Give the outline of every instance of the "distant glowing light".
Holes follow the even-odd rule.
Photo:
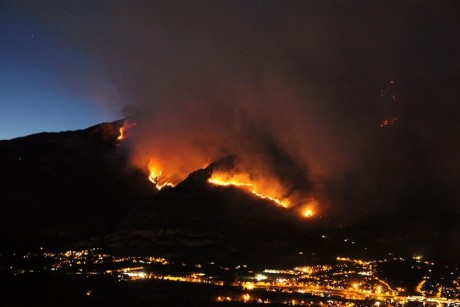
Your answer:
[[[246,282],[242,284],[243,289],[252,290],[253,290],[255,286],[254,283],[250,282]]]
[[[257,274],[256,273],[255,278],[257,281],[266,280],[268,277],[265,275],[261,274]]]
[[[391,113],[386,115],[380,122],[380,128],[385,128],[394,125],[399,119],[396,111],[394,108],[394,105],[398,105],[399,101],[397,93],[397,85],[395,80],[390,80],[385,87],[381,89],[381,97],[384,98],[385,104],[387,108],[393,109]],[[388,106],[388,100],[392,104]]]
[[[395,118],[387,119],[382,120],[380,123],[380,127],[383,128],[390,126],[394,124],[398,121],[398,119],[396,116]]]

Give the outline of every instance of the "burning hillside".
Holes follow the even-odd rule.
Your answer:
[[[181,182],[191,173],[200,168],[209,172],[208,184],[219,186],[232,186],[252,194],[254,196],[271,202],[283,208],[295,208],[301,216],[311,218],[318,210],[318,202],[313,207],[311,195],[312,184],[308,180],[306,172],[296,166],[296,162],[272,144],[267,144],[267,149],[272,152],[272,159],[276,164],[268,165],[266,159],[250,160],[246,154],[242,154],[243,159],[235,155],[231,155],[210,164],[203,159],[199,153],[189,152],[184,161],[176,159],[185,156],[180,152],[171,154],[172,161],[164,160],[161,154],[165,149],[158,148],[159,155],[155,150],[149,158],[145,153],[139,154],[135,151],[132,159],[135,165],[148,168],[148,178],[158,191],[168,187],[172,188]],[[126,119],[121,127],[117,142],[122,142],[129,134],[136,142],[136,129],[131,129],[138,124]],[[194,161],[196,165],[205,165],[191,169],[191,165],[183,164],[188,161]],[[135,142],[130,144],[136,146]]]
[[[282,185],[274,178],[262,178],[251,174],[242,170],[237,157],[233,156],[228,156],[201,168],[203,172],[208,174],[207,182],[213,185],[227,187],[234,187],[249,193],[258,198],[272,202],[277,205],[284,208],[301,208],[301,216],[309,218],[313,216],[315,212],[319,209],[316,201],[314,206],[311,199],[303,199],[299,201],[299,199],[285,194],[286,192]],[[149,175],[149,181],[153,183],[157,190],[161,190],[166,187],[173,188],[180,182],[175,183],[170,181],[156,165],[152,160],[148,163]]]
[[[346,226],[329,218],[331,214],[324,214],[322,200],[308,194],[301,198],[294,194],[265,189],[263,182],[275,182],[279,177],[259,176],[247,161],[235,156],[228,156],[196,169],[180,180],[175,181],[165,173],[160,173],[160,164],[149,165],[158,172],[151,178],[157,189],[148,180],[147,168],[140,170],[132,169],[128,162],[127,150],[137,133],[134,129],[127,134],[131,136],[117,143],[122,122],[98,125],[81,131],[39,134],[0,143],[1,161],[1,200],[2,219],[0,237],[1,246],[22,249],[41,246],[64,248],[75,246],[104,246],[114,250],[140,252],[153,252],[199,258],[216,257],[233,260],[271,256],[279,260],[288,255],[316,257],[334,249],[359,254],[377,244],[376,250],[409,250],[422,242],[437,242],[441,239],[428,228],[421,229],[416,219],[411,225],[414,231],[405,235],[407,220],[404,215],[371,217],[363,223]],[[281,201],[290,201],[286,207],[274,201],[275,196]],[[166,185],[160,189],[168,181],[173,187]],[[426,221],[432,221],[431,214]],[[381,237],[383,228],[385,236]]]
[[[259,169],[265,165],[248,161],[244,162],[235,156],[231,155],[210,164],[206,163],[206,165],[200,168],[209,172],[208,183],[218,186],[232,186],[248,192],[259,198],[270,201],[284,208],[303,208],[298,212],[302,211],[301,216],[311,218],[318,209],[317,202],[314,210],[311,204],[311,197],[307,197],[312,185],[305,180],[306,184],[304,187],[298,187],[288,190],[292,177],[283,178],[273,173],[276,168]],[[157,190],[161,190],[167,187],[172,188],[174,187],[186,178],[182,173],[165,173],[163,169],[171,169],[176,170],[179,168],[168,164],[163,166],[154,159],[149,159],[147,164],[148,172],[148,180],[154,185]],[[134,128],[137,124],[127,118],[119,129],[119,134],[116,139],[119,144],[129,136],[135,135]]]

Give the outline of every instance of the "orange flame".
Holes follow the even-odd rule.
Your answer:
[[[311,218],[317,214],[317,210],[318,204],[316,200],[311,199],[302,205],[298,204],[298,200],[292,199],[285,196],[286,191],[279,181],[268,176],[253,176],[249,173],[237,171],[225,172],[219,170],[213,172],[211,176],[208,180],[209,183],[218,186],[231,186],[245,190],[259,198],[268,200],[284,208],[290,208],[295,206],[294,210],[299,211],[301,216],[307,218]],[[156,189],[160,190],[166,187],[174,187],[180,181],[180,177],[175,177],[165,176],[163,172],[163,166],[151,159],[148,164],[149,174],[148,180],[155,185]],[[208,164],[204,164],[201,169],[207,168]]]
[[[176,186],[172,183],[166,180],[165,176],[163,175],[161,170],[157,168],[151,160],[148,167],[149,169],[149,181],[151,181],[159,191],[165,187],[173,187]]]
[[[310,199],[305,205],[301,206],[301,208],[300,213],[302,217],[307,218],[311,218],[316,215],[318,206],[318,204],[317,200],[313,199]]]
[[[313,216],[314,214],[312,209],[305,209],[303,212],[303,216],[307,218],[309,218]]]
[[[258,197],[263,199],[267,199],[285,208],[289,208],[290,204],[289,200],[274,196],[277,191],[271,191],[273,192],[267,191],[259,192],[259,191],[255,183],[251,180],[247,174],[232,174],[232,175],[219,172],[214,172],[208,182],[215,185],[224,186],[233,186],[242,188],[246,188],[250,192]]]
[[[120,135],[118,136],[116,140],[118,141],[122,141],[125,137],[124,136],[124,132],[125,128],[124,127],[120,127],[119,130]]]
[[[130,135],[127,135],[127,131],[134,126],[136,126],[136,123],[129,121],[131,120],[126,120],[123,122],[123,126],[119,128],[119,133],[121,134],[117,137],[116,141],[119,142],[127,138]]]

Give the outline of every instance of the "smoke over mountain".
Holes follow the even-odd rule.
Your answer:
[[[399,2],[283,1],[112,1],[92,3],[49,1],[38,5],[26,2],[26,7],[34,10],[39,18],[54,27],[64,42],[89,55],[100,69],[100,76],[111,85],[107,88],[94,85],[84,88],[90,93],[107,98],[106,105],[137,122],[131,140],[133,164],[146,170],[149,161],[153,161],[171,181],[179,182],[191,172],[226,155],[237,155],[241,167],[252,178],[282,190],[282,195],[300,200],[312,197],[321,199],[324,214],[351,212],[400,210],[407,207],[430,208],[436,199],[438,208],[458,207],[456,187],[460,182],[458,174],[453,173],[451,166],[458,164],[459,142],[457,130],[459,94],[455,89],[459,76],[459,38],[453,34],[458,27],[454,5],[447,1],[434,2],[414,1]],[[394,126],[382,130],[379,126],[385,107],[380,94],[383,87],[394,78],[400,85],[400,116]]]

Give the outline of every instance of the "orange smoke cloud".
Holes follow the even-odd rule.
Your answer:
[[[386,55],[366,38],[366,46],[372,49],[355,52],[335,53],[344,41],[347,48],[354,45],[348,32],[337,34],[341,26],[334,26],[335,18],[324,24],[317,23],[317,13],[307,6],[300,10],[295,6],[271,7],[260,4],[248,5],[244,9],[232,2],[205,2],[188,7],[173,1],[169,4],[152,3],[147,5],[121,2],[105,7],[106,13],[97,15],[95,19],[82,24],[80,19],[73,20],[81,35],[76,38],[94,58],[110,85],[110,110],[118,110],[138,123],[135,133],[129,139],[132,161],[135,166],[150,172],[149,162],[154,160],[156,171],[170,184],[177,184],[194,171],[227,155],[235,155],[242,161],[236,173],[248,177],[244,182],[255,186],[258,193],[289,202],[289,206],[297,206],[316,195],[318,186],[326,179],[338,177],[355,165],[361,165],[367,142],[373,136],[366,127],[375,127],[375,117],[369,116],[373,111],[368,102],[368,92],[361,92],[370,84],[355,82],[355,71],[365,74],[369,68],[366,57],[379,58]],[[349,60],[360,59],[353,65],[340,57],[352,55]],[[100,24],[110,24],[110,31],[101,31]],[[63,6],[64,10],[72,13],[74,9]]]
[[[321,202],[320,210],[312,209],[315,215],[335,212],[339,217],[346,214],[352,219],[363,214],[408,208],[408,213],[421,208],[431,213],[433,201],[447,209],[458,207],[460,177],[452,166],[459,164],[458,119],[458,57],[455,49],[457,36],[451,34],[458,19],[449,5],[436,7],[437,18],[426,18],[430,7],[405,5],[403,9],[398,1],[388,5],[341,5],[325,1],[196,1],[188,4],[173,1],[113,1],[82,4],[78,1],[44,1],[52,4],[33,4],[31,10],[40,16],[48,27],[58,29],[64,41],[95,64],[95,76],[85,70],[71,71],[71,85],[86,85],[88,78],[103,81],[91,83],[88,93],[95,87],[101,94],[95,100],[108,104],[107,109],[132,118],[138,123],[135,133],[122,145],[129,146],[133,164],[148,172],[151,159],[168,183],[177,184],[191,172],[226,155],[236,155],[242,162],[235,174],[247,174],[247,184],[255,185],[258,191],[298,206],[313,197]],[[335,209],[326,212],[325,203]],[[386,84],[379,95],[383,79]]]

